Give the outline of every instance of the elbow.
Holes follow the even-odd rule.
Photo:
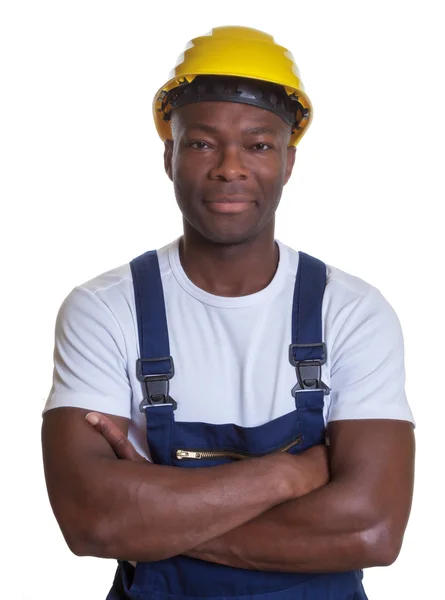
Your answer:
[[[88,556],[102,558],[108,558],[104,541],[100,536],[97,527],[93,526],[87,527],[84,521],[83,523],[72,523],[67,526],[61,526],[61,530],[67,545],[71,552],[77,556]]]
[[[178,554],[177,541],[166,536],[162,531],[155,528],[149,540],[143,536],[139,539],[127,528],[123,526],[122,521],[113,514],[99,514],[94,510],[89,510],[86,504],[81,506],[71,507],[71,511],[65,512],[64,516],[56,515],[59,525],[65,540],[71,552],[77,556],[87,556],[103,558],[121,559],[148,562],[163,560]]]
[[[77,529],[73,536],[65,538],[70,549],[76,556],[91,556],[99,558],[120,559],[147,562],[153,562],[172,557],[178,553],[172,552],[170,547],[165,547],[168,540],[162,539],[155,534],[148,539],[143,536],[138,540],[115,518],[109,516],[101,518],[97,517],[91,520],[88,526]]]
[[[397,559],[400,553],[407,521],[407,515],[391,506],[381,506],[378,502],[371,503],[361,496],[355,506],[356,510],[351,512],[354,516],[357,536],[353,536],[357,543],[353,544],[355,548],[354,554],[360,561],[360,568],[383,567],[392,565]]]
[[[70,503],[65,503],[60,507],[53,506],[54,514],[66,543],[71,552],[77,556],[91,556],[105,558],[105,541],[104,536],[100,533],[102,528],[98,526],[98,520],[96,516],[90,513],[85,505]]]
[[[83,541],[77,538],[69,538],[66,536],[64,536],[69,549],[75,555],[80,557],[89,556],[98,556],[91,549],[89,545]]]
[[[395,531],[388,522],[383,522],[362,533],[361,538],[365,557],[366,567],[383,567],[392,565],[398,557],[402,546],[403,534]]]
[[[92,539],[92,536],[81,536],[77,534],[69,536],[64,534],[64,537],[70,551],[77,556],[82,557],[110,558],[107,554],[104,547],[100,545],[96,539]]]

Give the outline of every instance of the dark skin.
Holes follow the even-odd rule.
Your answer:
[[[392,564],[398,555],[411,506],[410,490],[413,484],[414,443],[411,424],[402,421],[388,420],[344,421],[331,423],[328,428],[330,443],[330,482],[292,500],[279,505],[237,528],[184,553],[191,557],[243,569],[310,572],[340,571]],[[109,417],[93,411],[86,418],[106,440],[119,459],[148,464],[145,459],[137,453],[124,432],[117,427]],[[374,458],[369,455],[370,430],[374,431],[373,442],[378,449]],[[379,488],[383,476],[386,485]]]
[[[318,446],[307,451],[297,460],[286,452],[256,459],[246,460],[204,469],[181,469],[136,461],[119,460],[107,441],[85,421],[86,410],[75,408],[58,408],[45,413],[42,434],[45,473],[50,500],[55,514],[68,545],[75,554],[140,561],[153,561],[184,553],[247,522],[276,505],[306,493],[326,483],[328,476],[326,454],[323,447]],[[107,415],[125,435],[128,431],[129,419]]]
[[[154,465],[126,455],[128,420],[109,415],[111,422],[104,428],[103,416],[96,431],[84,420],[86,410],[62,408],[50,411],[44,416],[43,433],[44,462],[49,494],[58,521],[72,550],[78,554],[139,560],[155,560],[181,554],[242,568],[310,572],[342,571],[392,563],[398,555],[411,506],[414,456],[414,441],[411,423],[391,420],[340,421],[329,424],[330,454],[328,476],[326,448],[318,446],[297,456],[281,454],[203,469],[183,469]],[[279,117],[263,109],[234,103],[200,103],[175,110],[172,123],[173,138],[165,143],[165,170],[173,182],[178,204],[184,216],[184,235],[180,251],[181,262],[190,279],[201,288],[216,295],[236,296],[254,293],[264,288],[274,276],[278,258],[274,237],[274,217],[284,185],[291,175],[296,150],[288,147],[291,129]],[[121,436],[115,445],[111,436]]]
[[[223,296],[239,296],[251,294],[265,288],[274,276],[278,261],[278,250],[274,242],[275,213],[281,197],[283,187],[290,178],[295,160],[295,147],[288,147],[292,129],[279,117],[269,111],[236,103],[210,102],[187,105],[174,112],[172,122],[173,140],[166,140],[164,157],[166,172],[174,184],[176,200],[183,215],[184,234],[180,252],[182,265],[188,276],[196,285],[213,294]],[[213,201],[242,198],[248,209],[238,214],[213,212]]]

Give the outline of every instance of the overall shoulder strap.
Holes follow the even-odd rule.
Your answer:
[[[321,367],[326,361],[326,346],[323,341],[322,330],[322,304],[326,283],[326,265],[321,261],[303,252],[299,252],[299,264],[295,284],[292,314],[292,342],[289,348],[289,359],[292,365],[296,367],[298,383],[293,392],[323,390],[324,394],[328,394],[330,390],[321,380]]]
[[[135,365],[138,379],[144,383],[145,397],[140,407],[141,412],[147,405],[170,404],[174,402],[169,396],[169,380],[174,376],[174,364],[170,353],[167,323],[163,290],[157,253],[156,251],[149,251],[132,260],[130,264],[133,281],[137,319],[140,351],[140,357]]]

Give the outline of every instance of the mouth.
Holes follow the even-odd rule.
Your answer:
[[[211,201],[206,201],[204,202],[209,211],[217,213],[231,214],[244,212],[250,209],[255,203],[252,199],[244,196],[224,196],[224,197],[212,199]]]

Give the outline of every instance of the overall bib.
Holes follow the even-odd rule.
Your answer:
[[[300,251],[292,311],[292,342],[289,348],[289,360],[296,370],[296,385],[291,392],[295,399],[295,410],[258,427],[243,427],[233,424],[211,424],[200,422],[175,422],[176,401],[169,396],[169,381],[174,375],[174,366],[170,351],[162,284],[156,251],[150,251],[131,261],[139,333],[140,355],[136,365],[138,378],[143,385],[144,397],[140,409],[146,416],[148,442],[154,463],[184,468],[202,468],[280,451],[296,454],[325,441],[325,428],[323,416],[324,397],[330,390],[321,380],[321,366],[326,360],[326,347],[322,340],[322,303],[326,280],[326,264]],[[361,583],[362,571],[322,574],[258,571],[228,567],[179,555],[165,560],[145,563],[139,562],[135,568],[126,561],[119,561],[114,583],[107,600],[195,600],[201,599],[236,600],[367,600]]]

